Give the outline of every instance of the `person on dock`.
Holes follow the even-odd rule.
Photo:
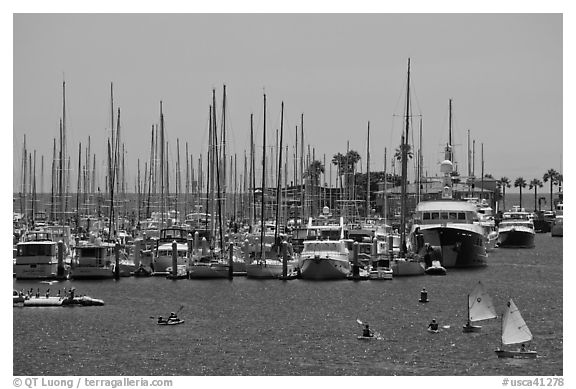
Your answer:
[[[434,318],[430,324],[429,323],[428,329],[432,330],[433,331],[438,331],[438,324]]]
[[[369,328],[369,325],[367,324],[366,323],[363,329],[363,333],[362,336],[367,337],[373,337],[373,333],[372,332]]]
[[[527,350],[525,344],[522,344],[520,350],[522,352],[526,352]]]

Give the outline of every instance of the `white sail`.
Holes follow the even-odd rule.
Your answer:
[[[502,333],[502,343],[507,345],[528,342],[532,340],[532,335],[529,329],[512,299],[510,299],[503,316]]]
[[[478,321],[483,320],[492,319],[497,317],[496,311],[491,298],[487,293],[482,283],[481,284],[480,280],[472,292],[468,297],[469,311],[469,317],[470,321]]]

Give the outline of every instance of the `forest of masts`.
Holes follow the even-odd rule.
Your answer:
[[[91,136],[85,145],[79,142],[77,150],[77,165],[72,165],[74,149],[67,148],[66,106],[66,83],[62,82],[63,99],[58,138],[53,138],[49,193],[44,192],[45,162],[42,154],[38,170],[36,150],[28,151],[25,134],[23,140],[20,189],[14,200],[14,210],[20,210],[26,222],[47,221],[65,224],[79,223],[82,218],[107,218],[111,221],[121,219],[134,223],[155,216],[161,219],[175,218],[177,222],[184,222],[186,215],[207,213],[223,219],[253,224],[264,218],[280,220],[284,224],[290,217],[305,220],[310,216],[317,216],[325,205],[344,216],[356,216],[355,195],[349,176],[354,176],[357,160],[329,161],[330,187],[326,183],[326,154],[322,161],[316,160],[316,151],[304,142],[304,114],[300,115],[299,125],[295,126],[293,153],[290,159],[283,121],[283,102],[280,130],[276,129],[276,140],[273,146],[266,143],[266,94],[264,98],[263,138],[259,147],[254,135],[254,116],[250,114],[250,147],[241,155],[227,154],[226,97],[226,85],[223,89],[220,120],[217,119],[216,91],[212,90],[212,101],[209,107],[209,120],[207,154],[195,157],[188,151],[188,141],[181,145],[180,139],[176,139],[175,167],[170,165],[168,155],[174,155],[173,146],[167,140],[161,101],[159,122],[151,127],[149,157],[147,161],[137,160],[137,171],[133,192],[128,189],[125,157],[127,153],[121,129],[121,109],[114,107],[113,85],[110,86],[110,132],[106,139],[105,163],[97,162],[97,156],[91,149]],[[332,168],[331,161],[335,167],[336,186],[332,189]],[[98,175],[104,175],[103,189],[97,180]],[[289,162],[293,174],[289,178]],[[320,177],[324,178],[324,185],[320,185]],[[106,171],[97,172],[99,166]],[[261,155],[261,159],[257,158],[257,150]],[[262,203],[262,192],[266,194]]]
[[[161,101],[159,123],[151,126],[149,157],[145,162],[138,159],[133,192],[128,189],[125,157],[127,153],[121,130],[121,110],[114,107],[113,84],[110,85],[110,132],[106,139],[106,160],[97,162],[97,156],[91,149],[90,135],[84,147],[79,141],[76,167],[72,165],[72,151],[67,148],[66,106],[66,84],[62,82],[62,115],[60,119],[59,136],[53,139],[49,194],[44,191],[44,154],[40,158],[40,168],[37,174],[37,151],[29,152],[24,134],[21,170],[21,186],[14,200],[14,211],[19,210],[25,222],[47,221],[78,226],[82,218],[108,218],[109,222],[136,224],[153,216],[163,222],[171,218],[183,224],[187,216],[200,220],[205,213],[213,216],[210,224],[214,229],[218,218],[226,222],[233,221],[252,225],[272,218],[282,225],[291,219],[305,220],[319,215],[326,206],[336,215],[351,219],[370,214],[374,195],[371,190],[358,191],[355,182],[360,155],[347,146],[346,154],[337,154],[326,164],[326,154],[321,161],[317,159],[315,149],[304,141],[304,114],[299,115],[299,125],[295,125],[293,152],[290,159],[284,127],[284,103],[274,145],[269,145],[266,140],[266,94],[263,100],[263,127],[261,144],[254,136],[254,115],[250,113],[250,147],[240,155],[227,153],[226,85],[223,89],[219,123],[215,89],[213,90],[209,113],[207,154],[195,157],[188,151],[188,141],[181,145],[180,139],[176,139],[176,151],[167,140]],[[370,188],[370,124],[368,121],[366,149],[366,188]],[[415,177],[423,177],[421,146],[416,155]],[[383,174],[387,182],[399,183],[397,173],[386,173],[386,161]],[[332,189],[332,164],[335,168],[335,187]],[[171,165],[169,155],[175,155],[175,167]],[[97,179],[100,175],[104,178],[103,189]],[[76,177],[76,187],[72,186],[72,175]],[[38,174],[40,178],[40,191],[37,185]],[[293,174],[289,178],[289,165]],[[384,161],[388,150],[384,149]],[[104,171],[97,172],[98,165]],[[391,158],[400,160],[396,154]]]

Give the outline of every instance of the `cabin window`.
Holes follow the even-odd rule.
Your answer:
[[[432,212],[431,215],[431,219],[435,220],[439,219],[439,212]]]
[[[458,212],[458,220],[466,220],[466,216],[465,212]]]
[[[423,220],[430,220],[431,217],[429,216],[431,216],[429,212],[423,212]]]
[[[441,212],[441,214],[440,215],[442,220],[447,220],[448,218],[448,213],[446,212]]]
[[[449,219],[453,220],[457,220],[458,218],[458,213],[456,212],[450,212],[449,215]]]

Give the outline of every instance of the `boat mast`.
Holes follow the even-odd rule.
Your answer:
[[[263,249],[264,245],[264,231],[265,227],[264,223],[265,217],[265,196],[266,164],[266,94],[264,94],[264,109],[263,132],[263,142],[262,173],[262,185],[261,212],[261,222],[260,245],[260,260],[265,261],[264,253]]]
[[[385,146],[384,155],[384,213],[383,211],[384,223],[386,226],[387,222],[387,149]]]
[[[281,108],[281,118],[280,131],[279,150],[279,154],[277,163],[278,171],[277,177],[276,200],[276,218],[275,227],[274,244],[276,244],[278,235],[278,227],[279,213],[281,205],[281,179],[282,163],[282,159],[283,127],[283,118],[284,104],[282,101]],[[279,250],[279,245],[276,249]]]
[[[253,226],[255,222],[256,214],[255,189],[255,182],[256,184],[255,175],[255,163],[253,131],[253,115],[251,112],[250,117],[250,181],[249,186],[251,186],[251,189],[249,193],[249,201],[250,213],[249,217],[250,219],[250,226]]]
[[[406,233],[405,229],[406,225],[406,195],[407,167],[407,143],[409,131],[410,99],[410,59],[408,59],[407,85],[406,102],[405,131],[401,138],[401,154],[402,164],[401,197],[401,217],[400,226],[401,242],[400,255],[402,258],[405,254],[406,240]]]
[[[367,139],[367,166],[366,170],[367,178],[366,201],[366,218],[368,218],[370,213],[370,123],[368,120]]]
[[[160,228],[164,228],[164,212],[165,208],[164,199],[164,143],[164,122],[162,108],[162,101],[160,101],[160,173],[161,195],[161,201],[160,206],[161,210],[161,223]]]

